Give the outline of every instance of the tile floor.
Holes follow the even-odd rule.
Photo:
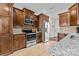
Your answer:
[[[10,56],[50,56],[52,55],[48,52],[48,48],[54,44],[58,42],[54,41],[51,40],[46,43],[40,43],[28,48],[25,48],[14,52],[13,54],[9,55]]]

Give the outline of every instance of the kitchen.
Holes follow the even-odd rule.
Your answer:
[[[0,5],[0,9],[1,7],[0,12],[0,17],[2,17],[0,21],[0,24],[3,26],[0,26],[1,30],[0,28],[0,44],[1,42],[0,47],[0,55],[7,55],[13,53],[13,52],[21,49],[30,47],[36,44],[43,42],[47,42],[49,40],[45,40],[45,35],[49,36],[47,35],[49,34],[45,34],[46,31],[48,31],[48,26],[49,16],[45,15],[42,13],[41,13],[38,15],[36,15],[34,11],[28,9],[23,7],[22,9],[18,8],[14,5],[17,5],[13,3],[3,3],[1,4]],[[4,39],[8,38],[7,39],[7,40]],[[48,36],[47,38],[49,39]],[[2,21],[3,20],[5,21]]]
[[[48,55],[78,55],[77,53],[79,49],[78,44],[79,46],[79,23],[78,25],[79,21],[78,19],[79,11],[78,13],[79,8],[79,4],[77,3],[73,4],[67,3],[59,3],[53,4],[55,3],[51,4],[52,3],[46,4],[42,3],[36,4],[18,3],[4,3],[0,4],[0,55],[26,55],[24,56],[31,55],[36,55],[40,56],[45,55],[47,56]],[[39,11],[40,10],[39,14],[37,11]],[[75,51],[72,50],[74,49]],[[62,11],[61,9],[62,7]],[[62,48],[63,46],[63,50]],[[34,9],[31,9],[32,8]],[[51,16],[48,16],[49,15]],[[49,39],[50,38],[52,39]],[[62,52],[63,51],[65,52]]]

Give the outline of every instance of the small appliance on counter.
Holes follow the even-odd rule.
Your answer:
[[[77,26],[77,33],[79,33],[79,23]]]

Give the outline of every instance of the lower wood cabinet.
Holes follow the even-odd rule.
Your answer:
[[[42,32],[38,32],[36,35],[36,42],[37,44],[41,42],[42,42]]]
[[[13,50],[15,51],[26,47],[26,43],[25,34],[16,34],[14,35],[13,36]]]
[[[64,38],[67,34],[62,33],[58,33],[58,40],[56,41],[59,41]]]
[[[7,36],[1,36],[0,39],[0,55],[7,55],[11,53],[12,53],[12,41],[11,37]]]

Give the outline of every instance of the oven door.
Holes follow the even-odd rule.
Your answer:
[[[27,37],[27,41],[31,41],[36,39],[36,34],[28,34]]]

